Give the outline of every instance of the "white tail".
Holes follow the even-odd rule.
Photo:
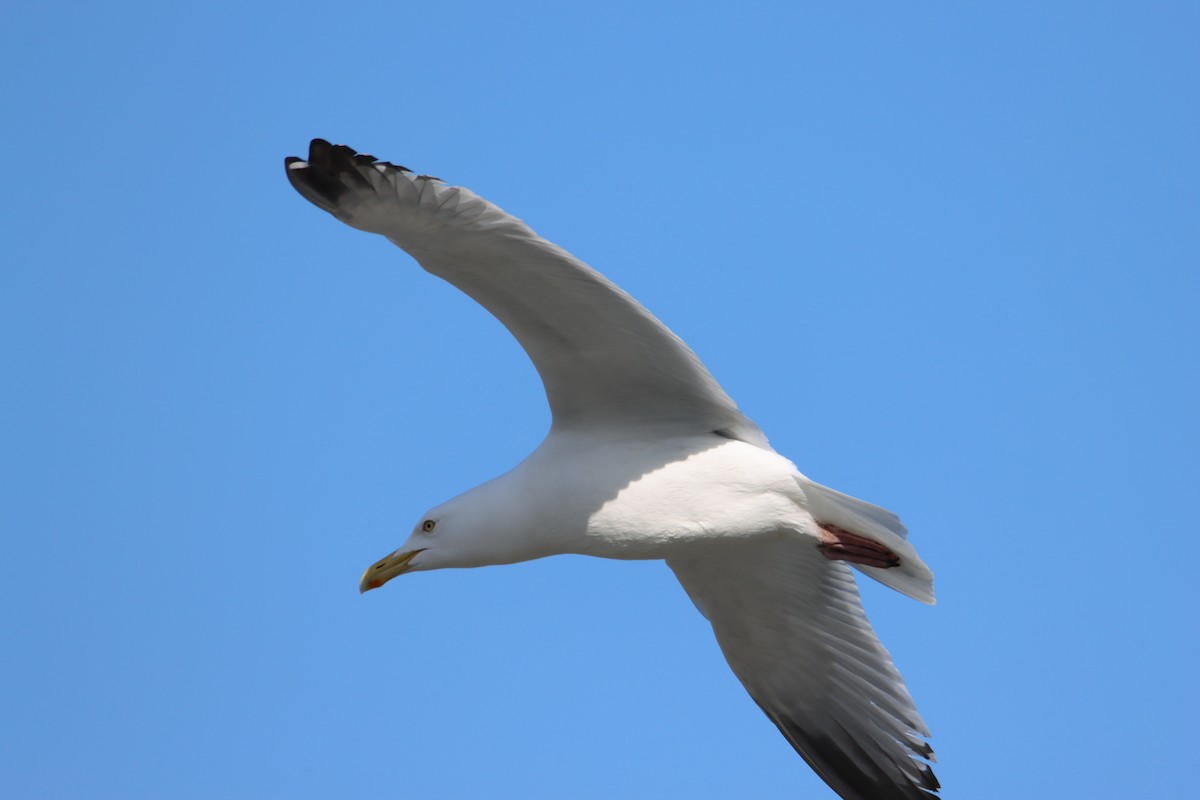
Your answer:
[[[857,569],[876,580],[912,598],[931,605],[935,603],[932,572],[907,541],[907,530],[896,515],[887,510],[816,483],[798,475],[796,479],[806,498],[808,510],[818,522],[832,525],[879,542],[900,557],[900,567],[882,568],[851,564]]]

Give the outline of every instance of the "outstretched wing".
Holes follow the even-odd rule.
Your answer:
[[[844,564],[827,560],[814,548],[790,541],[740,547],[698,559],[668,559],[668,563],[696,605],[711,623],[726,660],[749,693],[808,764],[845,800],[931,800],[939,785],[927,761],[933,761],[926,728],[890,658],[865,617],[852,574]]]
[[[556,427],[652,424],[661,430],[714,431],[764,447],[767,441],[757,426],[743,415],[694,354],[677,336],[613,283],[559,247],[538,236],[526,224],[469,191],[318,139],[311,143],[308,159],[288,158],[285,165],[292,185],[308,200],[353,227],[383,235],[412,255],[425,270],[450,282],[481,304],[510,330],[530,356],[543,381]]]

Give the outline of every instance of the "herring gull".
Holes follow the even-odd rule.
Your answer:
[[[813,482],[777,453],[681,340],[618,286],[514,217],[468,190],[320,139],[312,141],[307,159],[286,158],[287,178],[303,197],[352,227],[388,237],[428,271],[458,287],[501,321],[525,349],[542,379],[554,421],[542,445],[512,470],[424,513],[403,546],[365,570],[359,589],[371,590],[408,571],[504,564],[568,553],[620,559],[664,559],[708,622],[733,672],[784,737],[829,786],[845,800],[928,800],[940,787],[931,769],[929,735],[896,668],[865,617],[850,566],[914,599],[933,604],[932,573],[915,552],[899,519],[890,512]]]

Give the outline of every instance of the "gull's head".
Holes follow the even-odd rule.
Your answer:
[[[448,524],[439,529],[442,515],[430,512],[417,523],[404,546],[376,562],[366,569],[360,581],[360,593],[381,587],[393,578],[408,572],[433,569],[443,566],[444,554],[453,551],[453,543],[445,540],[453,538],[445,535]]]
[[[506,491],[504,479],[497,479],[426,512],[418,520],[405,543],[398,549],[368,567],[360,581],[360,592],[378,588],[397,576],[410,572],[450,568],[466,568],[518,562],[551,554],[539,533],[545,526],[525,513],[527,506]]]

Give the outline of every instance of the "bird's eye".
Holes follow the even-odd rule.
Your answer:
[[[421,526],[421,530],[426,533],[429,533],[433,531],[436,525],[436,521],[428,519],[423,522]]]

